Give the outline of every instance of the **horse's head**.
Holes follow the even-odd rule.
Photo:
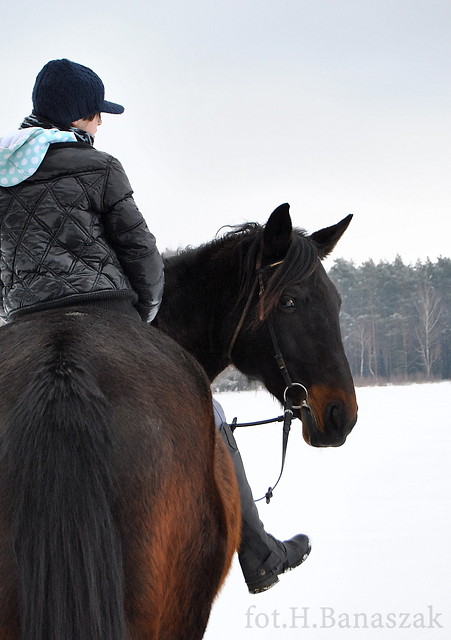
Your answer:
[[[321,259],[330,253],[348,226],[352,215],[333,226],[323,229],[309,236],[298,230],[293,230],[288,205],[281,205],[271,215],[253,250],[248,252],[251,257],[248,269],[254,273],[248,280],[247,293],[250,304],[246,305],[244,298],[241,305],[241,327],[232,340],[232,359],[235,365],[246,374],[262,380],[269,391],[283,403],[286,393],[293,394],[296,415],[302,419],[304,441],[313,446],[341,446],[357,420],[357,405],[352,377],[342,342],[339,322],[340,296],[321,264]],[[291,390],[285,391],[291,383],[295,383]],[[249,287],[253,277],[254,286]]]

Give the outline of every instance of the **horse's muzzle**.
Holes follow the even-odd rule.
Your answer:
[[[301,408],[298,417],[301,419],[303,427],[303,437],[307,444],[316,447],[337,447],[342,446],[345,442],[347,437],[352,430],[357,420],[357,412],[349,419],[345,406],[340,402],[332,402],[326,408],[323,420],[324,427],[320,428],[312,410],[310,409]]]

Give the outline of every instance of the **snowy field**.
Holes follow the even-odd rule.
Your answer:
[[[359,421],[344,446],[337,449],[314,449],[303,443],[299,421],[293,423],[284,476],[270,505],[259,502],[260,515],[268,531],[283,539],[300,532],[308,533],[312,540],[312,553],[304,565],[281,577],[279,584],[265,593],[252,596],[248,593],[237,561],[215,604],[206,635],[207,640],[274,640],[278,638],[314,640],[451,640],[451,419],[450,410],[451,382],[429,384],[358,389]],[[281,424],[237,430],[236,435],[255,497],[260,497],[279,475],[281,442]],[[265,391],[217,394],[230,421],[236,415],[241,422],[271,417],[279,414],[279,406]]]

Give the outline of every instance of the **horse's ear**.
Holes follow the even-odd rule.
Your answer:
[[[291,243],[292,229],[292,223],[289,211],[289,204],[285,203],[276,208],[270,216],[265,226],[263,237],[263,257],[265,262],[281,259],[285,256]]]
[[[349,225],[353,216],[354,215],[350,214],[335,225],[325,228],[313,233],[309,237],[314,241],[318,248],[319,256],[321,259],[327,256],[332,251],[343,234]]]

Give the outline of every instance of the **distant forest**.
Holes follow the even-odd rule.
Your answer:
[[[341,259],[336,261],[328,274],[336,285],[343,299],[341,318],[342,333],[346,351],[353,374],[358,381],[395,381],[443,379],[451,379],[451,258],[440,258],[434,263],[429,260],[406,266],[398,256],[393,263],[368,261],[359,266]]]
[[[405,265],[399,256],[392,263],[367,261],[359,266],[350,261],[338,259],[328,273],[341,295],[343,303],[340,318],[344,345],[356,383],[361,385],[447,379],[451,379],[451,258],[440,258],[435,262],[418,262],[414,265]],[[248,384],[240,374],[232,369],[227,369],[215,382],[214,388],[218,390],[248,388]]]

